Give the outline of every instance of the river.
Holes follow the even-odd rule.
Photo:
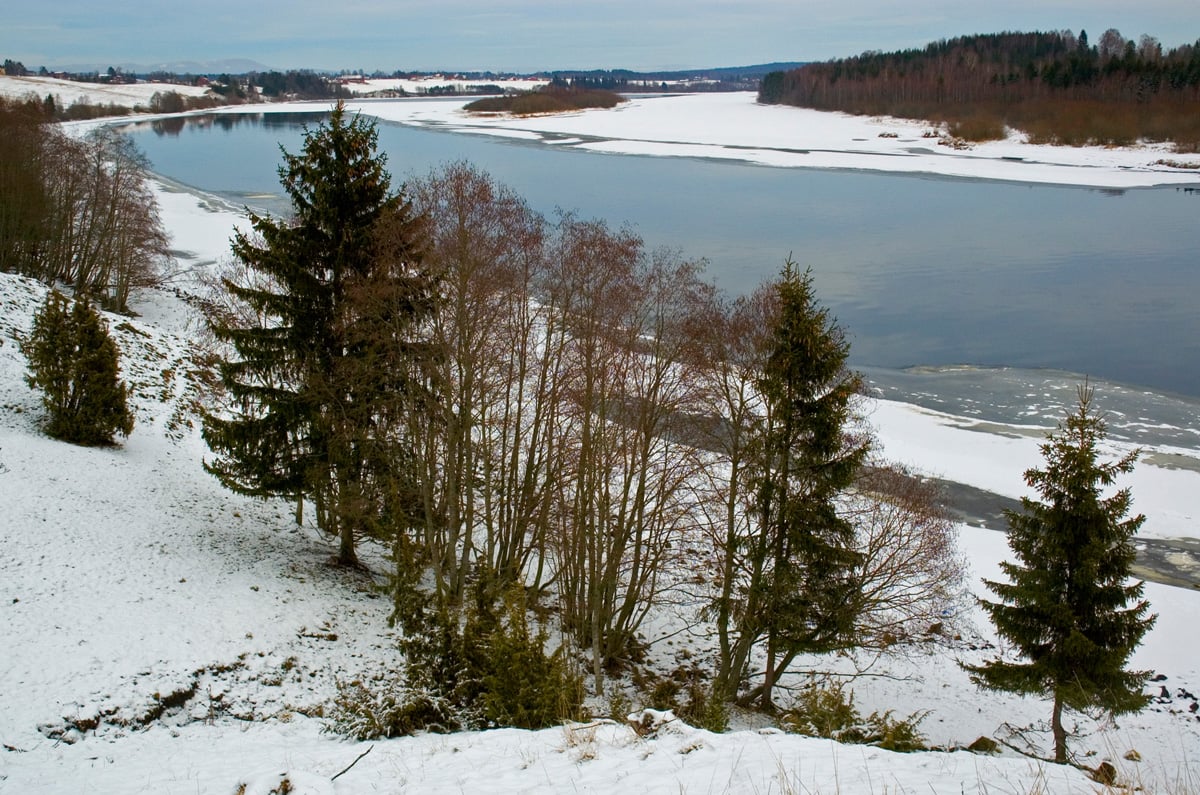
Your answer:
[[[1132,440],[1164,442],[1200,427],[1200,331],[1195,303],[1200,293],[1200,194],[1175,188],[1109,190],[858,172],[776,168],[724,161],[598,154],[538,143],[379,123],[379,143],[398,182],[454,160],[469,160],[524,196],[533,208],[551,217],[558,207],[636,229],[649,246],[678,248],[688,257],[707,259],[707,276],[729,292],[746,292],[776,274],[787,256],[812,269],[817,293],[849,333],[852,360],[885,395],[957,413],[982,413],[994,421],[1050,424],[1073,399],[1073,384],[1087,374],[1128,408]],[[321,115],[246,113],[190,117],[125,126],[159,173],[175,181],[267,212],[287,212],[276,174],[281,147],[299,152],[304,124],[319,123]],[[1047,395],[1031,412],[1029,397]]]

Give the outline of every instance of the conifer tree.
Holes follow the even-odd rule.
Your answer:
[[[426,392],[420,362],[432,354],[422,343],[422,328],[436,308],[435,282],[422,267],[420,223],[403,197],[391,190],[384,155],[376,153],[377,129],[360,117],[349,118],[340,102],[324,125],[306,131],[303,152],[285,155],[279,173],[296,215],[289,223],[250,214],[256,237],[239,232],[232,243],[234,256],[260,277],[248,284],[224,283],[232,298],[251,311],[213,319],[214,336],[230,345],[236,355],[220,364],[221,379],[230,399],[226,412],[205,417],[204,437],[218,457],[205,465],[229,488],[252,496],[313,497],[318,525],[339,539],[339,561],[356,565],[355,538],[384,533],[383,525],[411,513],[418,498],[411,481],[408,423]]]
[[[130,435],[133,427],[133,417],[127,406],[127,389],[118,376],[118,352],[99,313],[85,300],[76,300],[71,308],[62,293],[51,291],[44,306],[35,317],[31,336],[20,346],[29,361],[30,372],[26,380],[31,388],[42,389],[44,405],[49,415],[47,431],[52,437],[83,445],[111,445],[115,434]]]
[[[869,449],[869,439],[854,436],[847,427],[853,415],[853,398],[862,390],[861,376],[845,367],[850,347],[836,321],[816,302],[810,272],[801,273],[789,259],[774,289],[778,302],[775,326],[767,339],[762,371],[756,384],[765,412],[755,433],[751,481],[755,494],[752,507],[754,529],[730,554],[739,554],[743,571],[742,607],[736,611],[737,639],[722,656],[717,678],[717,696],[731,696],[752,646],[765,638],[767,658],[763,684],[758,693],[764,708],[772,709],[772,688],[798,654],[825,651],[845,645],[855,618],[856,567],[859,561],[853,525],[837,512],[837,496],[851,485]]]
[[[1079,387],[1078,408],[1041,447],[1046,467],[1025,472],[1025,481],[1041,495],[1041,502],[1023,498],[1021,512],[1008,512],[1009,544],[1018,561],[1000,564],[1010,582],[984,581],[1000,601],[980,601],[1002,638],[1012,643],[1025,662],[994,660],[975,666],[965,666],[976,683],[989,689],[1053,697],[1052,726],[1056,762],[1067,762],[1066,733],[1062,720],[1063,709],[1085,710],[1096,708],[1113,715],[1137,711],[1147,703],[1141,690],[1150,672],[1125,670],[1126,662],[1156,618],[1146,615],[1149,605],[1141,598],[1144,583],[1128,581],[1136,553],[1131,540],[1145,516],[1127,517],[1132,501],[1128,487],[1105,497],[1105,491],[1134,466],[1136,450],[1116,461],[1100,462],[1098,445],[1106,438],[1106,426],[1092,408],[1093,390],[1086,385]]]

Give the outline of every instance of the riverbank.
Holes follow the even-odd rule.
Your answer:
[[[912,397],[896,386],[867,402],[867,418],[878,440],[878,456],[943,482],[946,504],[959,523],[1003,531],[1003,509],[1018,506],[1021,496],[1034,496],[1023,480],[1024,470],[1041,465],[1039,445],[1071,406],[1075,387],[1069,373],[1043,373],[1036,383],[1012,374],[964,367],[951,374],[953,380],[938,382],[935,375],[892,377],[892,384],[906,383]],[[1192,424],[1191,402],[1158,396],[1136,388],[1105,385],[1097,397],[1102,410],[1113,410],[1113,434],[1104,452],[1116,457],[1136,448],[1143,450],[1140,463],[1123,483],[1133,488],[1134,510],[1148,515],[1139,538],[1146,542],[1140,563],[1145,576],[1159,582],[1190,587],[1200,582],[1200,570],[1185,543],[1200,540],[1200,438]],[[164,225],[170,234],[180,282],[194,279],[195,273],[229,257],[229,240],[235,228],[248,223],[240,212],[224,201],[160,181],[154,183]],[[956,392],[936,399],[949,410],[939,411],[927,407],[940,382]],[[999,404],[993,408],[979,406],[990,396]],[[146,318],[167,325],[172,317]],[[152,302],[138,311],[153,312]]]
[[[1116,189],[1170,185],[1200,188],[1200,155],[1176,154],[1170,145],[1154,144],[1126,147],[1072,147],[1031,144],[1015,131],[1006,140],[966,145],[948,143],[942,130],[924,121],[860,116],[757,103],[753,92],[682,95],[634,96],[615,109],[521,118],[478,116],[462,110],[470,99],[351,100],[349,108],[392,123],[445,129],[453,132],[514,138],[550,146],[614,154],[702,158],[739,161],[774,167],[868,171]],[[266,113],[326,110],[330,103],[308,102],[257,106],[252,109]],[[245,112],[251,108],[242,106],[220,112]]]

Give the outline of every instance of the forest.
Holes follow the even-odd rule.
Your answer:
[[[1179,151],[1198,151],[1200,141],[1200,42],[1164,51],[1158,40],[1145,34],[1135,41],[1110,28],[1092,45],[1086,31],[1011,33],[966,36],[932,43],[924,48],[887,53],[875,52],[768,74],[760,84],[759,101],[771,104],[788,104],[821,110],[922,119],[948,124],[951,135],[970,140],[1004,138],[1007,128],[1019,129],[1032,141],[1071,145],[1095,144],[1122,145],[1142,140],[1174,142]]]
[[[149,164],[129,139],[114,130],[102,127],[82,138],[68,137],[54,121],[53,108],[38,100],[11,102],[0,99],[0,135],[6,143],[0,159],[0,270],[30,276],[51,283],[68,284],[110,309],[124,310],[131,290],[160,281],[166,268],[169,242],[145,178]]]

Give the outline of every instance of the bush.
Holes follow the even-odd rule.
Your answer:
[[[46,430],[53,437],[76,444],[91,445],[111,444],[116,433],[129,436],[133,427],[133,417],[127,406],[127,388],[118,379],[118,352],[99,313],[85,300],[76,300],[69,310],[64,295],[51,290],[44,306],[35,317],[31,336],[21,343],[21,350],[28,359],[30,372],[26,379],[30,387],[43,391],[42,402],[49,414]]]
[[[331,717],[331,730],[360,739],[393,736],[421,731],[444,731],[497,726],[537,729],[580,717],[584,692],[581,676],[575,671],[563,647],[547,655],[548,634],[544,627],[534,631],[529,622],[524,591],[520,587],[512,589],[503,601],[503,612],[497,615],[488,599],[478,599],[474,609],[459,611],[431,607],[429,599],[410,587],[398,601],[396,617],[406,634],[400,645],[407,661],[404,684],[384,683],[371,687],[356,681],[340,686]]]
[[[338,693],[331,707],[327,730],[359,741],[412,735],[420,731],[447,733],[463,729],[460,712],[445,698],[438,694],[402,686],[386,686],[368,687],[360,681],[337,682]]]
[[[505,618],[486,638],[486,659],[482,661],[482,711],[489,724],[531,729],[541,728],[579,717],[584,693],[580,675],[573,670],[562,646],[547,656],[545,649],[549,637],[544,626],[534,632],[529,625],[523,589],[512,590],[506,600]]]
[[[818,687],[815,682],[804,689],[796,705],[780,716],[780,727],[789,732],[832,739],[842,743],[869,744],[890,750],[906,752],[925,749],[925,737],[916,729],[926,713],[914,713],[902,720],[893,719],[891,709],[881,714],[876,712],[864,719],[854,706],[853,693],[839,682],[827,687]]]

